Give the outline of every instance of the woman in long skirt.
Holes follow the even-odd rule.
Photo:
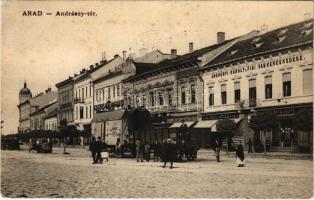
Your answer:
[[[237,146],[236,151],[236,162],[238,165],[238,167],[244,167],[245,162],[244,158],[245,159],[243,147],[241,143]]]

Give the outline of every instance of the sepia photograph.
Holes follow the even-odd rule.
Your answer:
[[[313,1],[110,1],[12,1],[2,0],[1,5],[1,106],[1,198],[81,198],[236,199],[313,199]]]

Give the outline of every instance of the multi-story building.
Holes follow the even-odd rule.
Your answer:
[[[241,120],[237,134],[244,137],[245,142],[254,136],[253,131],[248,126],[249,119],[255,112],[270,112],[275,113],[279,122],[276,130],[266,133],[266,139],[272,146],[279,146],[279,141],[283,140],[281,134],[282,130],[288,131],[285,141],[285,145],[291,145],[291,134],[294,130],[299,133],[299,140],[306,140],[307,145],[311,146],[312,142],[312,134],[304,136],[298,131],[294,125],[294,117],[299,110],[306,109],[312,110],[313,96],[312,92],[313,42],[313,22],[310,20],[277,29],[245,40],[239,41],[227,50],[223,52],[212,60],[201,69],[204,86],[204,112],[201,119],[209,124],[213,125],[217,119],[224,118],[231,118],[237,121]]]
[[[58,122],[57,118],[58,110],[58,104],[56,103],[51,110],[47,114],[44,118],[44,122],[45,130],[54,131],[58,131]]]
[[[60,127],[60,122],[62,121],[66,122],[67,125],[73,125],[73,107],[74,103],[73,94],[73,87],[72,83],[73,81],[73,77],[69,77],[69,78],[63,81],[56,84],[56,86],[58,90],[58,112],[57,116],[58,122],[58,127]]]
[[[74,123],[76,126],[78,130],[84,130],[88,132],[90,132],[91,128],[91,120],[93,116],[93,91],[92,82],[90,77],[90,73],[91,71],[84,69],[82,70],[81,70],[80,74],[74,77],[74,78],[78,78],[77,79],[73,81],[74,101]]]
[[[93,80],[94,92],[94,101],[95,115],[93,122],[92,134],[98,136],[105,138],[106,142],[109,144],[115,143],[118,138],[122,140],[127,139],[122,137],[122,135],[128,135],[128,124],[123,121],[125,104],[125,97],[128,95],[125,93],[123,80],[127,79],[129,77],[143,72],[152,67],[151,63],[156,63],[166,59],[171,58],[171,55],[163,53],[157,50],[138,58],[126,57],[126,51],[123,51],[123,58],[117,55],[102,67],[94,71],[91,75]]]
[[[50,128],[50,123],[47,125],[48,121],[46,121],[46,117],[51,116],[51,114],[55,112],[58,105],[57,103],[57,99],[54,99],[54,100],[50,102],[45,106],[30,114],[31,124],[31,131],[38,130],[52,130],[47,128]],[[57,130],[56,128],[55,126],[55,130]],[[48,125],[49,125],[49,127],[47,126]]]
[[[19,132],[27,132],[33,130],[34,130],[34,124],[32,120],[32,115],[40,110],[44,108],[52,102],[57,100],[57,92],[55,91],[51,91],[51,88],[49,88],[44,92],[46,93],[41,93],[33,97],[25,82],[24,84],[24,88],[22,88],[19,95],[20,103],[18,106],[19,110],[19,129],[18,127]],[[40,122],[36,123],[36,127],[40,127],[44,125],[43,121],[39,120],[39,121]]]
[[[149,71],[135,75],[125,80],[125,91],[131,94],[132,99],[127,101],[133,107],[138,107],[142,106],[148,109],[151,114],[154,127],[150,137],[158,139],[171,136],[175,137],[176,133],[181,125],[181,121],[184,120],[188,127],[192,127],[200,120],[203,107],[203,82],[199,72],[199,68],[239,41],[254,36],[258,32],[252,32],[241,37],[225,41],[224,33],[220,32],[217,35],[217,44],[193,51],[193,43],[189,43],[189,53],[161,62],[154,64]],[[172,48],[171,52],[173,56],[176,56],[176,50]],[[200,132],[198,128],[194,132]]]
[[[24,85],[24,87],[20,90],[19,95],[19,103],[18,107],[19,111],[19,121],[18,132],[23,132],[30,131],[30,120],[29,115],[30,115],[32,111],[28,104],[24,103],[25,102],[32,98],[32,94],[30,90],[27,88],[27,84],[25,80]],[[34,113],[34,110],[33,111]]]

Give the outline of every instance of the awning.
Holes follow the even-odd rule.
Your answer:
[[[180,128],[182,124],[182,122],[177,122],[173,124],[168,128]],[[190,122],[184,122],[187,126],[188,127],[189,127],[195,122],[191,121],[193,122],[188,121]]]
[[[205,121],[200,121],[193,127],[196,128],[211,128],[215,125],[218,120],[203,120]]]
[[[92,120],[92,122],[102,122],[116,120],[122,119],[123,115],[124,115],[125,111],[117,110],[114,111],[98,113],[94,114],[94,116]]]

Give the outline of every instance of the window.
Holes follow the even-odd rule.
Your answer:
[[[255,107],[256,105],[256,81],[254,78],[253,80],[249,80],[249,106],[251,107]]]
[[[92,114],[93,110],[92,112],[92,106],[90,104],[90,113],[89,118],[92,118]]]
[[[150,94],[151,106],[155,106],[155,103],[154,92],[150,92]]]
[[[81,106],[80,109],[80,119],[84,118],[84,107]]]
[[[117,96],[120,96],[120,85],[117,85]]]
[[[88,89],[86,85],[85,89],[86,93],[85,91],[86,95],[87,98],[88,95],[88,90],[86,89]]]
[[[79,114],[78,113],[78,107],[76,107],[76,110],[75,119],[78,119]]]
[[[195,95],[195,85],[191,85],[191,103],[195,103],[196,102]]]
[[[235,82],[234,85],[234,93],[235,103],[239,102],[241,99],[240,82]]]
[[[284,97],[289,96],[291,96],[291,73],[284,73],[282,78],[283,80],[283,95]]]
[[[265,77],[265,99],[272,99],[272,78],[271,76],[269,77]]]
[[[159,92],[159,104],[160,106],[164,105],[164,101],[163,96],[161,92]]]
[[[214,104],[214,88],[213,87],[209,87],[209,106],[213,106]]]
[[[103,97],[102,101],[104,102],[105,100],[105,88],[102,89]]]
[[[185,88],[183,85],[181,88],[181,104],[185,104],[186,102],[186,97]]]
[[[306,95],[312,95],[313,93],[313,84],[312,69],[307,69],[309,70],[304,70],[303,73],[303,94]]]
[[[113,98],[115,98],[115,86],[113,86]]]
[[[82,88],[82,96],[81,100],[84,100],[84,88]]]
[[[111,95],[110,92],[111,94],[110,88],[109,86],[108,89],[108,100],[110,100],[111,96]]]
[[[87,105],[85,108],[86,112],[85,113],[85,118],[88,118],[89,107]]]
[[[80,93],[80,89],[78,89],[78,98],[76,99],[80,99],[81,95]]]
[[[221,104],[226,104],[227,102],[227,96],[226,89],[226,85],[221,85]]]
[[[172,94],[172,89],[167,89],[168,99],[168,105],[171,106],[172,104],[172,96],[171,92]]]

